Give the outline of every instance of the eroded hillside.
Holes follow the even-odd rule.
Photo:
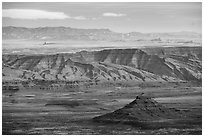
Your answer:
[[[3,55],[3,79],[21,79],[28,80],[26,79],[62,80],[66,81],[75,80],[83,81],[84,80],[88,80],[100,82],[107,81],[151,81],[177,81],[181,80],[190,81],[202,81],[202,71],[201,50],[194,50],[193,52],[189,52],[189,50],[186,46],[186,50],[181,51],[185,54],[181,54],[177,51],[173,52],[166,52],[170,50],[169,49],[160,53],[158,51],[154,51],[158,53],[149,52],[151,51],[146,48],[146,52],[142,50],[138,49],[112,49],[97,51],[83,51],[75,53],[68,53],[48,55]]]

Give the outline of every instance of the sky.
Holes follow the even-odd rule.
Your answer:
[[[157,2],[144,2],[146,3],[139,2],[115,3],[117,2],[107,3],[96,3],[90,2],[82,3],[61,2],[57,3],[51,2],[50,3],[46,2],[37,2],[33,3],[29,2],[20,2],[16,3],[12,2],[3,2],[2,7],[2,26],[13,26],[33,28],[49,26],[50,27],[62,26],[76,28],[97,28],[95,29],[107,28],[115,32],[127,33],[128,32],[141,32],[145,33],[158,32],[176,32],[185,31],[202,32],[202,2],[167,2],[163,3]]]

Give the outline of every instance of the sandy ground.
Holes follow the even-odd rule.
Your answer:
[[[22,89],[16,92],[3,91],[2,97],[3,103],[2,102],[3,114],[2,112],[3,122],[2,127],[3,134],[42,134],[46,135],[55,134],[202,134],[202,88],[200,87],[189,86],[189,84],[172,85],[167,83],[160,86],[150,87],[137,87],[139,86],[131,87],[94,87],[87,89],[82,89],[77,92],[62,91],[62,92],[52,90],[26,89]],[[165,128],[150,130],[151,129],[142,130],[138,127],[120,124],[109,124],[95,123],[91,120],[93,117],[108,113],[122,107],[126,104],[131,102],[136,96],[138,94],[143,92],[152,97],[157,101],[168,107],[182,109],[187,111],[195,121],[190,128]]]

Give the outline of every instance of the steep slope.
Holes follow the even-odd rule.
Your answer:
[[[39,56],[35,57],[31,56],[22,56],[14,59],[12,55],[11,58],[5,57],[4,60],[6,62],[6,66],[9,66],[21,72],[22,75],[19,77],[26,79],[35,79],[58,80],[85,80],[106,81],[128,81],[132,80],[139,81],[148,81],[155,80],[162,81],[164,80],[160,77],[151,73],[147,72],[137,69],[122,65],[99,63],[96,62],[91,64],[73,61],[72,60],[69,56],[70,55],[63,55],[59,54],[61,55]],[[8,67],[4,68],[3,67],[3,72],[7,72],[5,71],[11,68]],[[9,73],[4,73],[5,76],[9,75]]]
[[[111,63],[116,64],[129,66],[135,68],[149,72],[161,76],[165,76],[178,78],[184,80],[201,80],[202,64],[201,60],[197,57],[195,57],[195,59],[190,56],[181,56],[180,53],[170,54],[159,56],[155,54],[150,55],[145,52],[141,50],[135,49],[114,49],[110,50],[106,50],[100,51],[96,54],[95,55],[95,60],[101,62]],[[188,54],[189,48],[185,48],[188,50],[184,51],[183,49],[183,53],[185,52],[185,54],[190,55]],[[198,54],[196,55],[200,55],[200,51],[196,53]]]
[[[3,64],[11,68],[23,71],[22,77],[26,79],[35,79],[60,80],[84,80],[107,81],[170,81],[180,80],[195,81],[199,81],[203,78],[201,76],[202,68],[201,61],[193,60],[192,59],[184,60],[177,55],[171,55],[160,57],[157,55],[150,55],[143,51],[138,49],[108,49],[110,50],[93,51],[91,52],[83,51],[75,53],[70,53],[47,55],[3,55]]]
[[[147,48],[143,48],[142,50],[151,55],[158,55],[159,57],[170,56],[174,55],[182,57],[187,60],[188,59],[193,59],[202,61],[202,48],[200,47],[186,47],[182,46],[184,47],[173,47],[175,48],[169,47],[161,47]]]

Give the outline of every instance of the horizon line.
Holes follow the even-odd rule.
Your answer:
[[[96,30],[108,30],[115,33],[121,33],[125,34],[130,33],[135,33],[135,32],[144,34],[159,33],[175,33],[188,32],[193,33],[202,34],[202,32],[190,31],[185,30],[181,31],[164,32],[141,32],[137,31],[125,32],[118,32],[111,30],[113,29],[107,28],[80,28],[76,27],[64,26],[46,26],[32,27],[15,26],[10,25],[8,26],[2,26],[3,28],[5,27],[9,27],[24,28],[30,29],[45,28],[57,28],[61,27],[68,28],[76,29],[80,29],[89,30],[87,29]]]

